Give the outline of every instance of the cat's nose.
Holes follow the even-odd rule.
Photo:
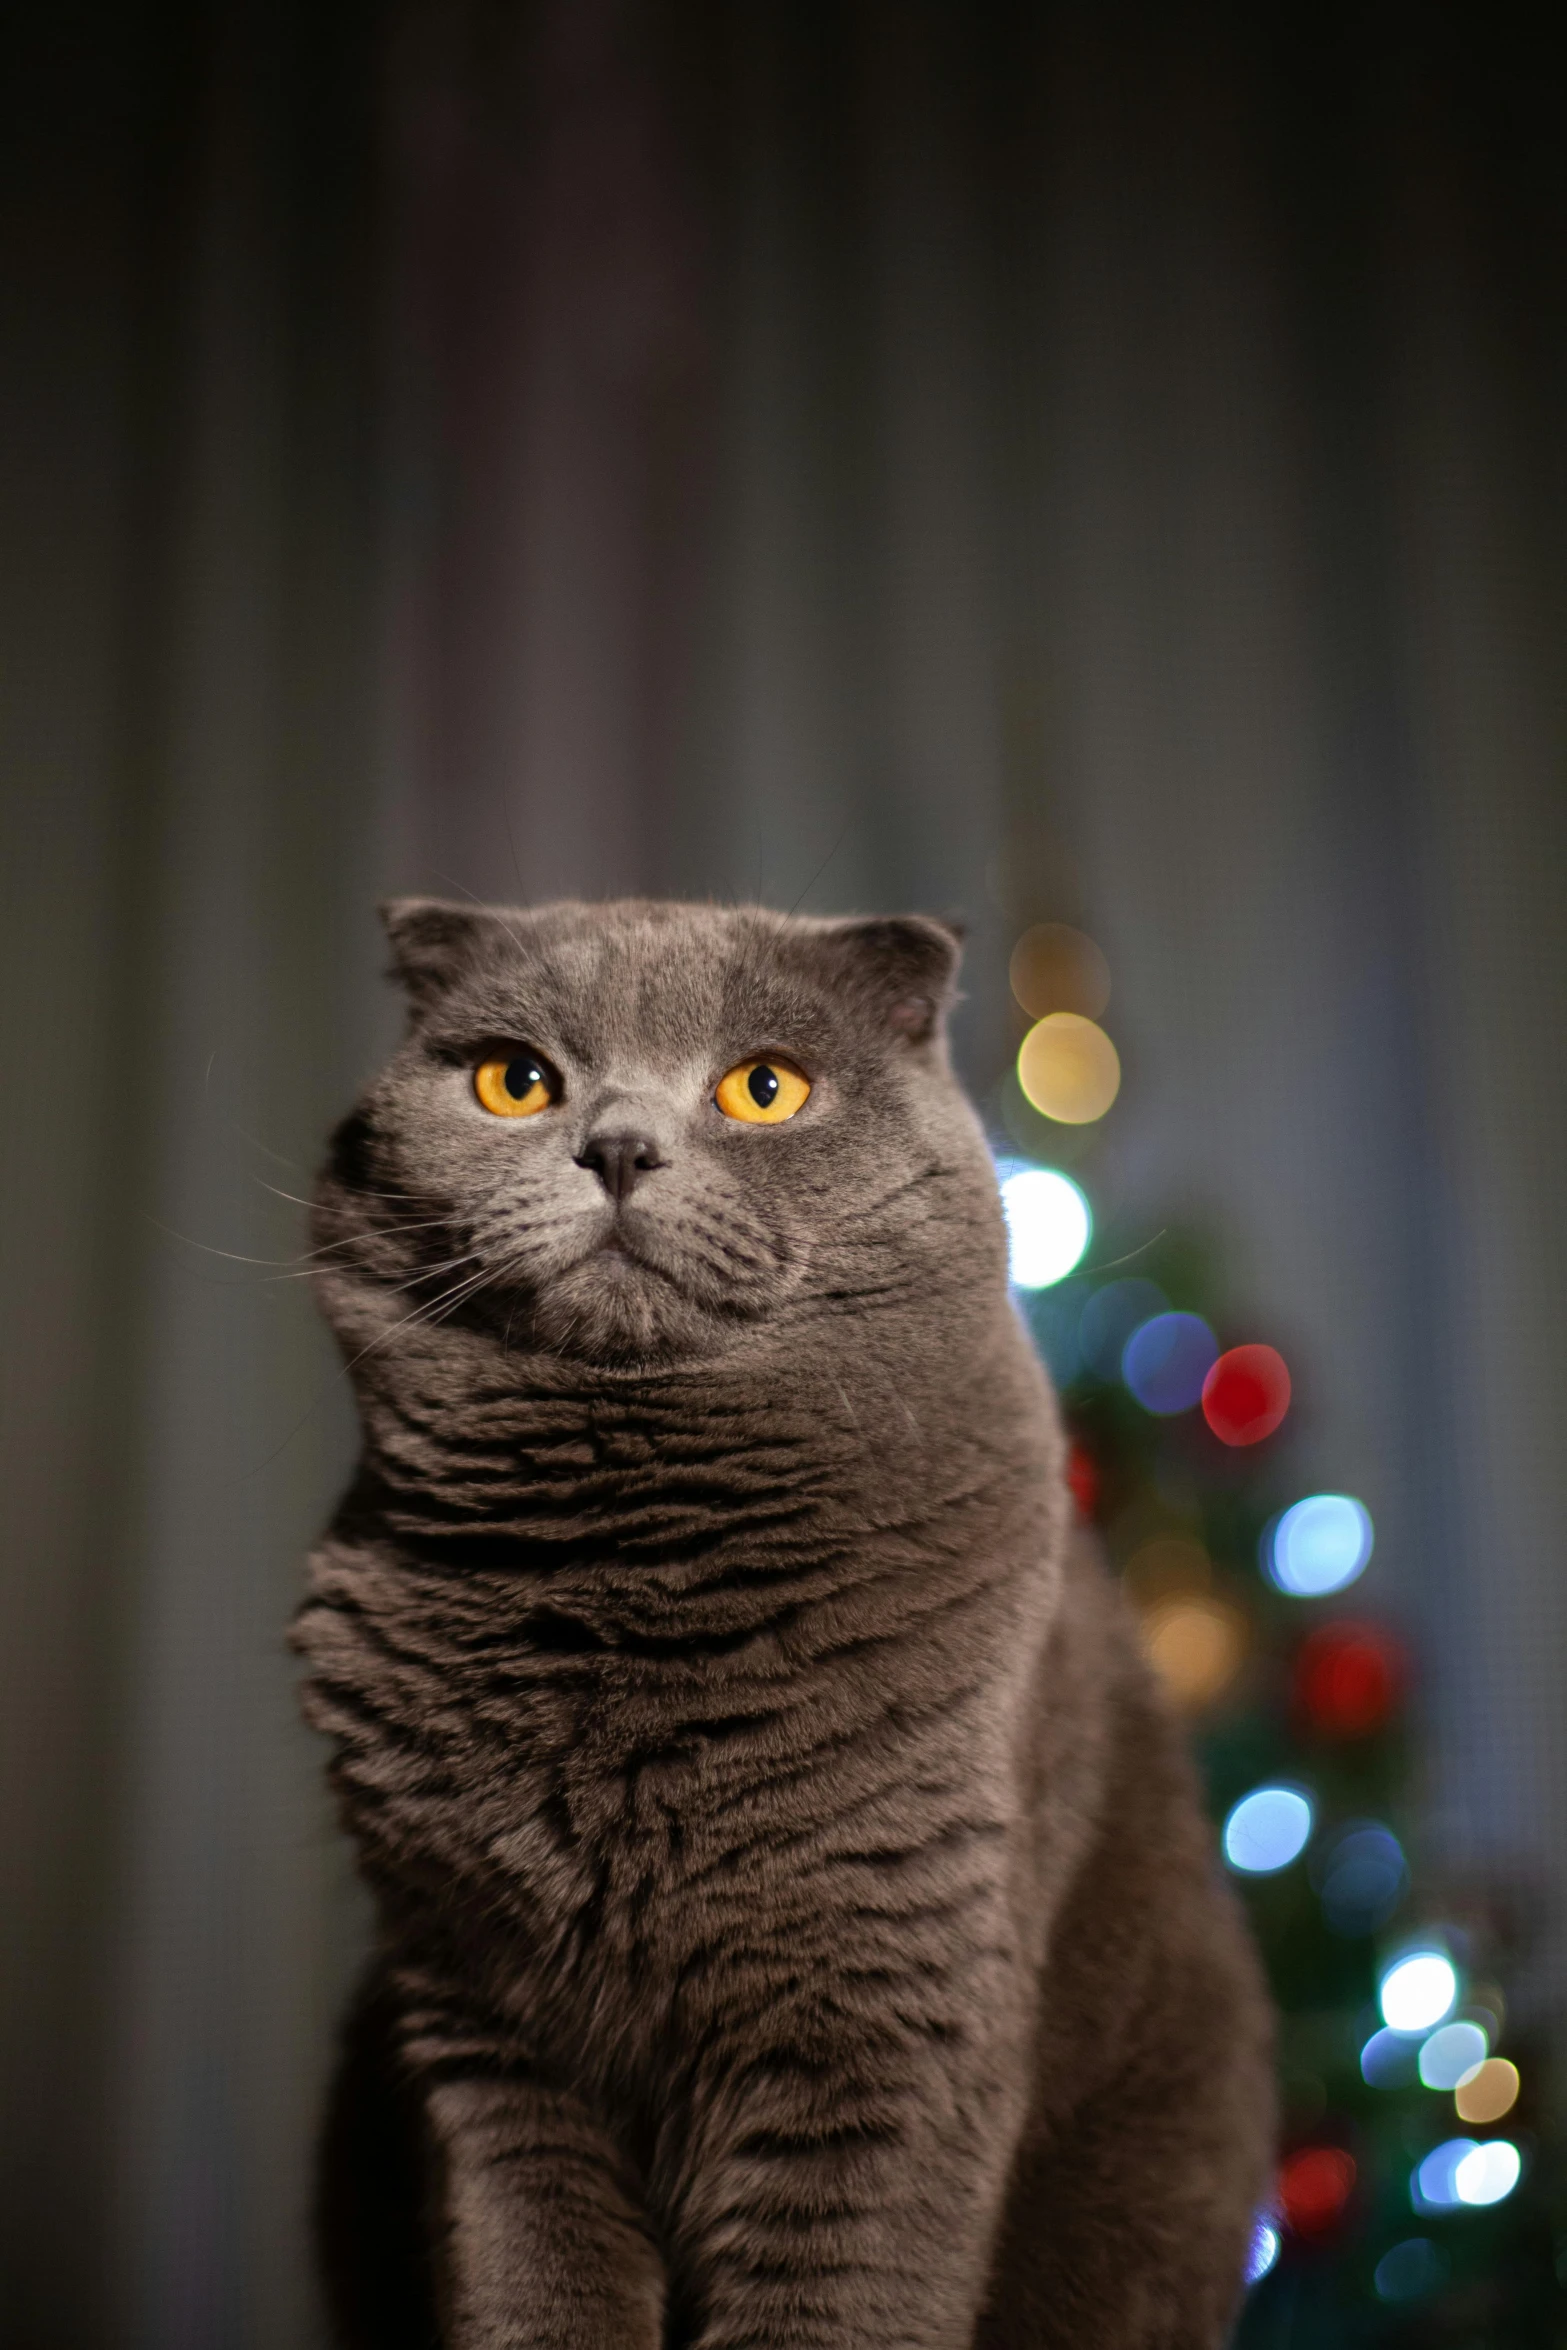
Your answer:
[[[596,1172],[611,1198],[618,1202],[627,1198],[643,1175],[665,1163],[652,1136],[636,1130],[617,1130],[591,1134],[578,1155],[577,1163]]]

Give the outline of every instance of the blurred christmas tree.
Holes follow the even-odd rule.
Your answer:
[[[1544,2058],[1508,2026],[1509,1925],[1496,1900],[1440,1882],[1421,1866],[1418,1782],[1407,1726],[1411,1660],[1376,1608],[1372,1518],[1355,1497],[1299,1491],[1290,1481],[1291,1375],[1265,1333],[1226,1326],[1211,1251],[1168,1232],[1095,1276],[1089,1194],[1062,1169],[1054,1135],[1081,1135],[1115,1100],[1120,1063],[1098,1019],[1109,993],[1103,958],[1081,934],[1051,923],[1026,933],[1013,960],[1013,988],[1032,1021],[996,1112],[1008,1135],[997,1147],[1019,1300],[1064,1402],[1078,1509],[1095,1524],[1138,1612],[1147,1650],[1192,1727],[1226,1864],[1242,1889],[1279,2005],[1283,2137],[1273,2205],[1259,2217],[1237,2349],[1548,2350],[1567,2343],[1562,2177],[1543,2136]]]

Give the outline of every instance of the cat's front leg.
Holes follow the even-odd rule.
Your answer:
[[[809,2052],[782,2050],[752,2065],[720,2128],[704,2128],[675,2233],[679,2302],[692,2313],[693,2350],[969,2350],[1004,2196],[1008,2160],[1021,2123],[1021,2057],[993,2043],[988,2049],[896,2050],[870,2046],[835,2064]]]
[[[441,2082],[427,2096],[427,2111],[436,2163],[437,2271],[442,2341],[447,2350],[658,2350],[663,2334],[666,2277],[634,2189],[614,2144],[581,2102],[569,2094],[517,2079],[459,2078]]]

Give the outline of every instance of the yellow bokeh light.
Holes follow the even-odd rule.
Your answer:
[[[1098,1019],[1111,997],[1111,976],[1107,961],[1095,942],[1083,933],[1062,923],[1045,923],[1032,926],[1018,941],[1010,958],[1009,977],[1014,996],[1023,1009],[1036,1019],[1059,1010]]]
[[[1023,1094],[1039,1113],[1062,1124],[1084,1125],[1103,1116],[1116,1098],[1121,1078],[1119,1058],[1113,1042],[1095,1022],[1074,1012],[1058,1011],[1039,1020],[1024,1039],[1018,1054],[1017,1073]]]
[[[1188,1535],[1161,1533],[1141,1542],[1122,1569],[1123,1579],[1140,1606],[1147,1607],[1159,1600],[1208,1591],[1213,1579],[1212,1562],[1202,1544]]]
[[[1162,1601],[1148,1609],[1140,1619],[1144,1652],[1178,1704],[1192,1711],[1215,1700],[1234,1678],[1245,1656],[1247,1624],[1240,1610],[1212,1596],[1196,1595]]]
[[[1480,2064],[1459,2084],[1453,2096],[1458,2118],[1472,2124],[1492,2124],[1510,2111],[1519,2094],[1520,2078],[1516,2067],[1506,2059],[1490,2058]]]

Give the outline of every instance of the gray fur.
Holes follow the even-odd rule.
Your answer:
[[[361,1471],[318,1553],[298,1627],[310,1718],[335,1741],[334,1782],[380,1907],[382,1952],[351,2030],[324,2174],[328,2269],[341,2340],[482,2350],[1034,2350],[1211,2350],[1224,2336],[1271,2135],[1267,2016],[1250,1950],[1215,1868],[1181,1748],[1100,1567],[1071,1540],[1054,1404],[1007,1297],[1003,1224],[981,1131],[949,1069],[942,1029],[957,941],[931,921],[832,922],[648,902],[475,911],[415,900],[387,912],[412,1015],[407,1042],[340,1130],[319,1193],[320,1297],[351,1365],[365,1433]],[[492,1119],[473,1098],[472,1067],[495,1042],[532,1046],[564,1080],[557,1106],[531,1120]],[[814,1091],[788,1124],[736,1125],[712,1101],[724,1070],[763,1050],[794,1060]],[[618,1205],[582,1153],[608,1130],[645,1134],[659,1162]]]

